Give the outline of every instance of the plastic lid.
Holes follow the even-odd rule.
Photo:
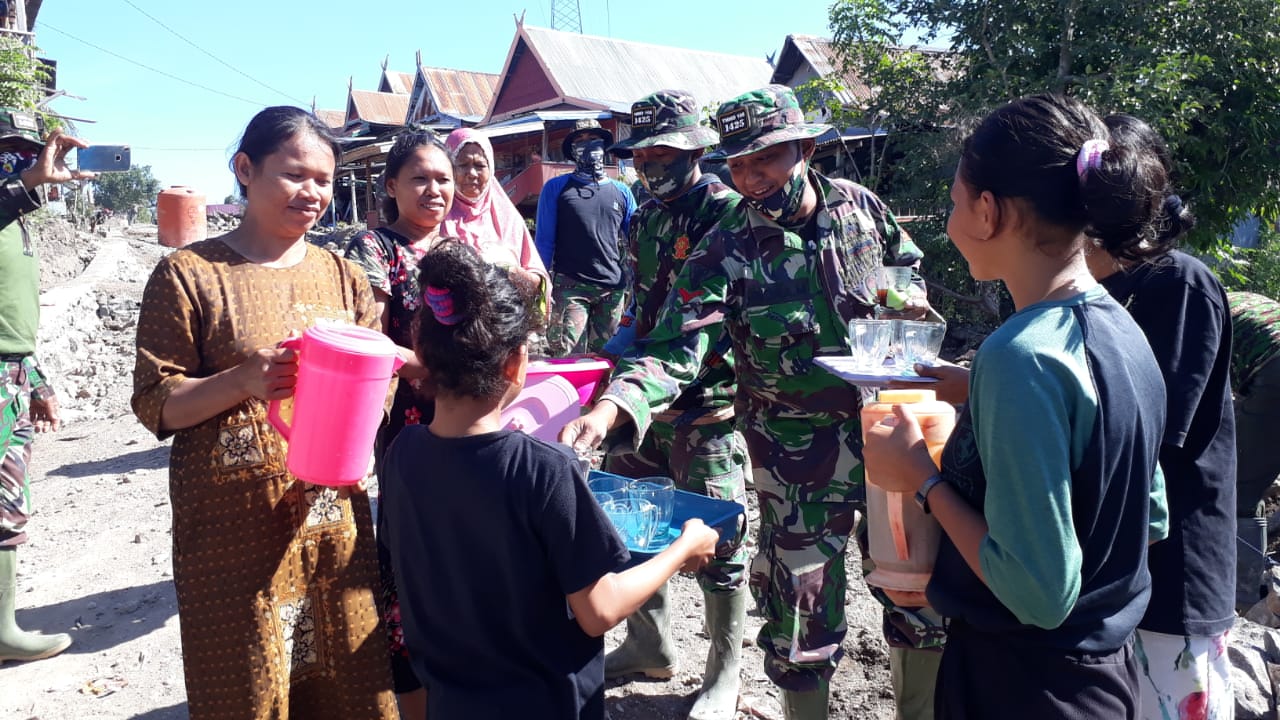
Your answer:
[[[315,339],[342,351],[358,354],[382,356],[397,354],[395,344],[385,335],[379,331],[356,325],[338,324],[318,325],[307,330],[306,333]]]
[[[936,401],[936,392],[931,389],[881,389],[877,396],[877,402],[893,404],[912,404]]]

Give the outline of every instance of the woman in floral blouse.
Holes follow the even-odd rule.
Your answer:
[[[422,303],[423,290],[416,271],[421,257],[441,239],[441,225],[452,206],[455,190],[452,161],[442,142],[429,130],[415,130],[398,135],[389,152],[382,181],[385,195],[381,209],[389,224],[353,237],[345,251],[346,257],[364,269],[371,285],[383,332],[397,344],[406,363],[399,373],[401,380],[394,398],[389,420],[379,431],[375,448],[375,464],[379,471],[387,448],[405,426],[430,423],[434,413],[431,388],[422,386],[425,373],[412,348],[413,317]],[[425,714],[425,696],[407,661],[403,647],[395,582],[388,559],[380,553],[379,562],[383,580],[384,619],[390,636],[393,678],[403,717],[422,718]]]

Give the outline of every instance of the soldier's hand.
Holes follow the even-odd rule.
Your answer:
[[[677,541],[685,544],[686,559],[681,568],[681,572],[697,572],[710,562],[714,557],[719,535],[716,530],[705,525],[700,518],[691,518],[682,525],[681,534]]]
[[[557,438],[560,442],[570,446],[580,455],[586,455],[599,446],[617,418],[617,406],[610,402],[604,401],[596,404],[590,412],[566,424]]]
[[[61,426],[59,404],[56,395],[50,393],[46,398],[40,399],[33,396],[30,401],[30,419],[37,432],[44,432],[57,431]]]
[[[69,169],[66,163],[66,155],[74,148],[88,148],[88,142],[65,134],[60,130],[54,130],[49,135],[33,166],[22,173],[21,179],[24,186],[29,192],[42,184],[61,183],[73,180],[92,179],[96,177],[95,173]]]

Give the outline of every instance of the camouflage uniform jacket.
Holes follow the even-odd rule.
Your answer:
[[[714,176],[705,176],[692,189],[670,203],[663,203],[651,198],[640,208],[632,222],[628,240],[629,257],[634,280],[632,303],[622,324],[631,323],[636,341],[642,341],[656,326],[659,313],[685,262],[702,239],[719,221],[738,206],[741,196]],[[684,390],[671,407],[682,412],[676,423],[691,421],[714,409],[732,405],[736,391],[732,353],[724,329],[708,327],[704,330],[709,334],[718,335],[697,376]],[[643,346],[633,342],[625,354],[633,355],[643,351]]]
[[[819,193],[819,205],[807,228],[817,228],[808,239],[763,217],[744,202],[737,204],[702,240],[679,273],[650,334],[631,356],[621,359],[605,396],[616,400],[634,419],[637,439],[644,436],[654,415],[668,408],[695,378],[716,342],[722,322],[731,339],[740,391],[737,400],[739,415],[751,420],[800,420],[821,425],[856,420],[860,403],[859,390],[814,365],[815,356],[848,354],[847,320],[871,315],[876,300],[865,279],[885,262],[909,266],[920,259],[920,252],[883,203],[872,192],[850,181],[829,179],[811,172],[810,179]]]

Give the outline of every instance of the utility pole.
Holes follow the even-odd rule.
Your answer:
[[[580,0],[552,0],[551,29],[582,33],[582,27],[580,11]]]

